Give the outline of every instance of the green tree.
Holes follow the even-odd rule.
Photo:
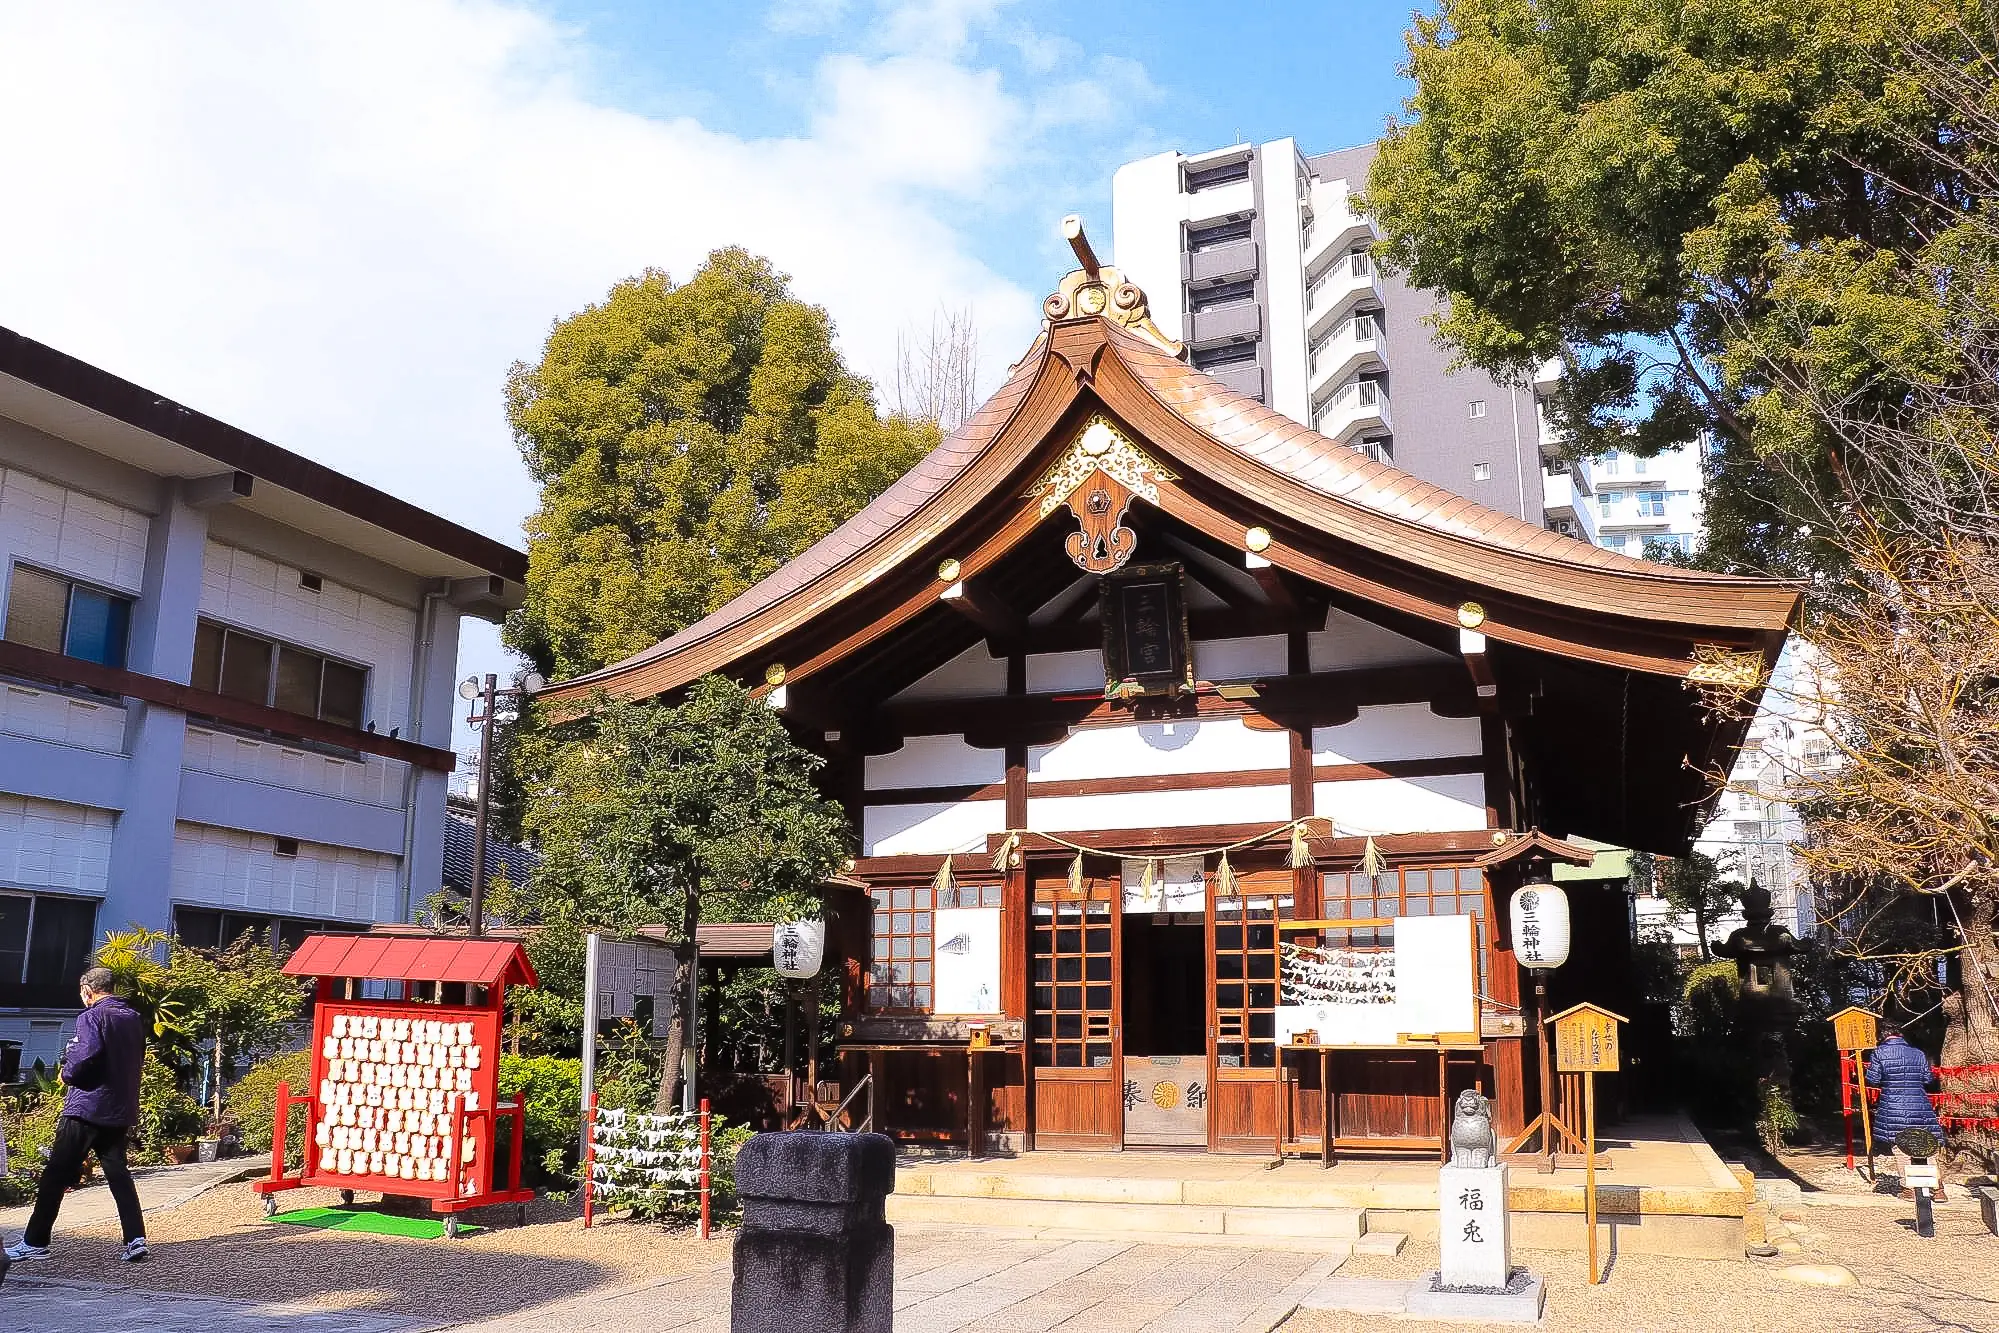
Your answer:
[[[177,944],[169,948],[168,971],[179,993],[187,997],[185,1026],[201,1051],[214,1062],[212,1113],[221,1120],[225,1072],[257,1054],[273,1050],[291,1038],[304,1007],[306,983],[281,972],[283,959],[254,933],[245,933],[221,950],[201,950]]]
[[[544,858],[532,887],[533,916],[543,922],[627,934],[640,925],[673,924],[680,936],[675,952],[683,968],[691,961],[696,926],[708,913],[719,919],[775,920],[817,912],[819,887],[846,855],[850,836],[843,811],[814,785],[821,759],[793,743],[777,713],[743,687],[722,677],[707,677],[680,702],[599,700],[587,719],[534,734],[526,823]],[[676,1004],[660,1086],[660,1104],[670,1106],[685,1035]],[[576,939],[573,930],[553,939]]]
[[[508,619],[506,641],[551,676],[574,676],[641,650],[709,612],[802,550],[875,497],[937,442],[934,424],[877,416],[871,384],[844,367],[826,311],[797,299],[768,261],[735,247],[714,251],[684,284],[655,269],[617,284],[604,301],[556,323],[537,364],[516,363],[508,378],[505,409],[517,443],[541,490],[541,505],[528,523],[530,568],[526,603]]]
[[[1741,881],[1723,876],[1735,867],[1736,855],[1731,851],[1718,858],[1696,851],[1683,858],[1665,858],[1634,852],[1634,877],[1668,903],[1677,917],[1692,917],[1702,962],[1712,961],[1710,929],[1715,921],[1733,909],[1745,887]]]
[[[1844,488],[1838,435],[1797,391],[1802,381],[1871,417],[1896,416],[1907,384],[1976,378],[1945,335],[1944,306],[1920,259],[1952,245],[1953,212],[1978,197],[1979,175],[1958,151],[1964,119],[1911,53],[1955,48],[1959,23],[1983,30],[1987,0],[1711,0],[1697,5],[1618,0],[1445,0],[1406,37],[1415,92],[1384,140],[1365,194],[1389,264],[1449,300],[1437,331],[1463,361],[1513,379],[1558,356],[1568,367],[1558,413],[1582,455],[1618,448],[1642,454],[1712,433],[1706,535],[1711,559],[1741,567],[1809,573],[1843,570],[1846,556],[1807,515]]]

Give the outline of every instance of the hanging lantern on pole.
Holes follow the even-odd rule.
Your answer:
[[[1571,923],[1569,905],[1565,892],[1549,881],[1523,883],[1511,896],[1510,921],[1515,957],[1521,965],[1535,969],[1558,968],[1568,960],[1571,940]]]
[[[813,919],[777,923],[773,929],[773,957],[775,969],[785,978],[804,979],[815,976],[821,968],[824,953],[825,921]]]

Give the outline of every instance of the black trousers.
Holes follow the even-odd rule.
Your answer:
[[[39,1181],[34,1208],[23,1235],[25,1244],[46,1247],[66,1191],[78,1181],[85,1155],[95,1152],[118,1212],[126,1242],[144,1236],[144,1222],[136,1187],[127,1164],[127,1128],[100,1126],[73,1116],[61,1117],[48,1161]]]

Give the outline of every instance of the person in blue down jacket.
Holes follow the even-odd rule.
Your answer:
[[[66,1191],[78,1181],[85,1155],[94,1151],[119,1214],[124,1239],[123,1260],[134,1263],[148,1257],[142,1209],[127,1163],[127,1139],[137,1121],[145,1039],[144,1020],[126,1001],[110,993],[115,980],[109,970],[95,966],[80,977],[79,992],[84,1007],[62,1059],[60,1074],[66,1090],[62,1116],[39,1183],[32,1213],[21,1240],[4,1251],[10,1261],[48,1258],[51,1232]]]
[[[1881,1089],[1872,1111],[1872,1128],[1876,1152],[1892,1152],[1898,1166],[1898,1176],[1905,1180],[1909,1157],[1893,1144],[1898,1133],[1911,1128],[1927,1129],[1941,1141],[1944,1133],[1927,1091],[1936,1080],[1936,1075],[1926,1055],[1907,1041],[1898,1026],[1890,1024],[1884,1026],[1880,1045],[1871,1053],[1864,1072],[1867,1085]],[[1935,1199],[1945,1199],[1940,1177]],[[1913,1191],[1905,1188],[1901,1192],[1904,1198],[1913,1198]]]

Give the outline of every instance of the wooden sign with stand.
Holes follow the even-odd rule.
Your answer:
[[[1616,1072],[1619,1067],[1618,1025],[1628,1021],[1610,1010],[1585,1002],[1543,1020],[1554,1028],[1555,1061],[1558,1072],[1583,1074],[1584,1096],[1585,1213],[1590,1285],[1600,1283],[1597,1259],[1596,1223],[1594,1077],[1598,1072]]]
[[[1852,1088],[1859,1105],[1864,1153],[1867,1161],[1867,1178],[1871,1180],[1875,1177],[1871,1132],[1871,1118],[1862,1055],[1878,1045],[1879,1015],[1858,1006],[1850,1006],[1830,1016],[1840,1061],[1842,1085],[1846,1084],[1849,1061],[1852,1072]],[[1848,1168],[1853,1165],[1849,1130]]]

